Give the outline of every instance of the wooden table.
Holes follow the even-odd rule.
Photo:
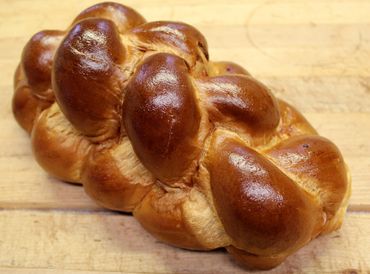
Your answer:
[[[178,20],[193,24],[205,34],[209,43],[211,58],[215,60],[225,59],[238,62],[246,67],[252,74],[272,88],[275,94],[297,106],[308,118],[321,134],[333,140],[341,149],[352,172],[353,180],[353,192],[348,213],[341,230],[315,240],[278,267],[271,273],[370,273],[370,30],[370,1],[352,0],[283,1],[181,0],[172,1],[128,0],[124,2],[135,8],[149,20]],[[12,76],[20,57],[22,48],[31,35],[41,29],[64,29],[80,10],[90,5],[95,1],[51,0],[47,1],[35,0],[0,1],[0,117],[1,121],[0,142],[0,273],[107,273],[115,272],[134,273],[238,273],[243,271],[221,250],[206,253],[185,251],[168,246],[157,241],[144,231],[131,216],[110,212],[95,205],[84,193],[82,188],[62,183],[50,177],[39,168],[32,156],[28,137],[16,124],[11,114]]]

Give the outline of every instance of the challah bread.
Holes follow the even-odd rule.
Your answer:
[[[300,113],[287,103],[275,97],[266,86],[254,79],[245,69],[234,63],[209,61],[207,42],[201,33],[193,27],[184,23],[163,21],[146,23],[145,19],[133,9],[115,3],[101,3],[82,11],[66,31],[43,31],[33,36],[24,49],[20,64],[15,73],[14,85],[13,110],[18,123],[31,135],[33,152],[39,164],[52,175],[66,181],[82,184],[89,195],[101,205],[110,209],[132,212],[146,230],[162,241],[179,247],[198,250],[208,250],[223,247],[239,262],[249,268],[267,269],[276,266],[288,256],[321,234],[329,232],[340,227],[350,194],[350,177],[341,154],[334,144],[317,133]]]

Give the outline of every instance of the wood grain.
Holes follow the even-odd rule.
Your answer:
[[[127,0],[123,2],[136,9],[149,20],[169,20],[184,21],[197,27],[207,38],[212,60],[229,60],[240,63],[261,81],[271,88],[275,94],[291,103],[301,110],[322,135],[332,140],[341,150],[351,170],[353,182],[353,191],[347,216],[343,228],[339,231],[316,240],[291,257],[281,266],[268,273],[370,273],[370,58],[370,0],[280,0],[251,0],[247,1],[225,0]],[[77,273],[81,274],[110,273],[243,273],[241,269],[221,250],[206,253],[185,251],[159,243],[144,231],[131,216],[109,212],[99,207],[88,198],[81,187],[63,183],[50,177],[41,170],[33,159],[28,137],[18,126],[13,119],[10,106],[12,94],[12,77],[25,43],[36,32],[43,29],[65,29],[78,12],[96,2],[96,0],[48,0],[5,0],[0,2],[0,143],[0,273],[32,274],[37,273]]]
[[[222,249],[210,252],[197,252],[181,250],[158,242],[142,229],[134,219],[130,216],[106,212],[101,212],[97,214],[86,211],[36,211],[10,210],[0,212],[0,219],[3,224],[0,229],[0,234],[4,235],[0,244],[1,251],[0,264],[5,269],[19,268],[34,269],[52,268],[85,271],[89,270],[103,272],[121,271],[127,273],[245,273],[230,258]],[[283,264],[275,269],[270,273],[293,273],[303,269],[307,273],[315,272],[320,265],[320,273],[332,272],[339,273],[352,269],[360,273],[370,268],[370,255],[368,251],[368,246],[370,231],[370,216],[361,214],[348,214],[342,230],[320,237],[292,256]]]

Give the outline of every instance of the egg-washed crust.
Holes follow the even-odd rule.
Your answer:
[[[318,134],[300,113],[284,101],[276,98],[267,87],[255,79],[242,67],[234,63],[210,61],[206,39],[197,29],[184,23],[167,21],[149,22],[131,8],[115,3],[101,3],[84,10],[65,31],[47,30],[35,34],[26,45],[14,78],[13,112],[18,123],[31,135],[33,152],[37,161],[47,172],[60,179],[83,185],[87,193],[102,206],[115,210],[132,212],[144,228],[161,241],[187,249],[208,250],[223,247],[238,261],[248,268],[268,269],[276,266],[288,256],[322,233],[327,233],[340,227],[350,194],[350,176],[340,152],[335,145]]]

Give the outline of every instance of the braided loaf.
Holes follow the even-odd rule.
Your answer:
[[[274,97],[267,88],[241,67],[229,62],[211,62],[208,55],[207,42],[201,33],[193,27],[184,23],[160,21],[147,23],[142,16],[130,8],[114,3],[101,3],[84,10],[66,31],[47,30],[35,34],[25,46],[20,64],[15,74],[13,105],[14,115],[20,125],[31,134],[33,152],[38,162],[46,171],[62,180],[83,184],[87,193],[102,206],[116,210],[132,212],[144,228],[160,240],[179,247],[198,250],[207,250],[223,247],[239,261],[249,268],[270,268],[279,264],[289,255],[319,235],[339,228],[346,209],[350,192],[349,174],[338,148],[316,132],[299,112],[285,102]]]

